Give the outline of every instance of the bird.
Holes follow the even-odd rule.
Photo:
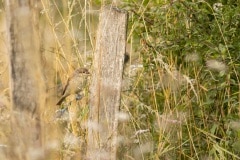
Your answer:
[[[68,79],[66,84],[63,90],[61,98],[60,98],[56,104],[57,105],[61,105],[65,98],[72,94],[76,94],[82,91],[86,85],[88,77],[90,74],[89,70],[86,68],[77,68],[73,73]]]

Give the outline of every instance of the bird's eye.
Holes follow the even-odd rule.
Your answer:
[[[89,74],[89,72],[88,71],[84,71],[85,74]]]

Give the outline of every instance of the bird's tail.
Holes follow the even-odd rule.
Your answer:
[[[64,101],[66,97],[64,96],[62,96],[56,104],[57,105],[61,105],[63,101]]]

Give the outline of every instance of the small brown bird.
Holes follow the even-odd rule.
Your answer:
[[[61,105],[61,104],[65,99],[68,96],[72,94],[75,94],[83,90],[83,89],[86,85],[87,81],[87,79],[90,74],[88,70],[89,69],[83,68],[77,68],[73,73],[71,77],[69,77],[65,86],[62,93],[62,96],[56,104],[57,105]]]

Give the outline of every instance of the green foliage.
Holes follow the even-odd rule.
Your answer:
[[[239,98],[240,48],[239,44],[240,38],[240,5],[239,1],[192,1],[189,0],[185,1],[172,1],[165,3],[158,1],[149,1],[139,2],[127,1],[125,8],[130,11],[129,34],[135,38],[131,43],[138,44],[135,48],[136,52],[140,52],[144,69],[143,73],[137,77],[138,82],[134,92],[142,103],[150,107],[136,108],[138,112],[147,116],[148,123],[141,127],[150,128],[151,135],[154,140],[154,146],[158,153],[154,156],[162,159],[166,158],[175,159],[198,159],[203,157],[211,159],[239,159],[239,143],[240,139],[239,134],[233,134],[233,132],[239,132],[230,127],[230,123],[236,121],[239,117]],[[151,124],[158,122],[167,113],[165,125],[170,125],[162,130],[162,126],[158,126]],[[164,152],[159,151],[160,145],[164,139],[166,141],[165,148],[174,148]]]

